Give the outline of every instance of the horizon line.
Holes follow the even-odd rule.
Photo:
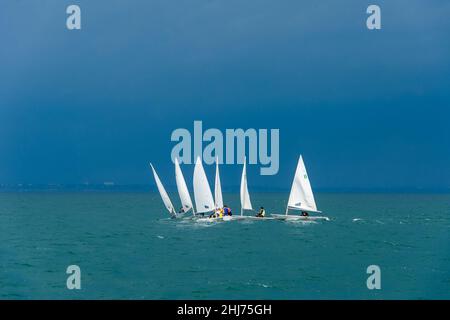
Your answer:
[[[87,192],[91,191],[116,192],[120,191],[157,193],[156,186],[149,184],[116,184],[111,181],[106,183],[88,184],[0,184],[0,192],[24,192],[31,191],[51,192],[66,191],[83,191]],[[316,187],[313,192],[324,193],[450,193],[450,187],[445,188],[443,187]],[[253,192],[274,193],[289,192],[290,188],[258,186],[254,186],[251,188]],[[223,191],[229,193],[239,193],[239,185],[235,186],[223,187]],[[169,192],[177,192],[176,186],[169,186],[166,187]]]

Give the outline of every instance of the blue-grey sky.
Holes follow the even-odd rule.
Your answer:
[[[114,182],[121,184],[155,184],[147,165],[150,160],[156,166],[164,183],[170,186],[175,184],[170,155],[174,143],[170,141],[171,131],[181,127],[192,129],[194,120],[202,120],[204,128],[280,128],[280,170],[277,176],[259,176],[259,166],[248,166],[249,187],[289,188],[299,154],[303,153],[313,186],[317,188],[450,188],[450,2],[438,0],[424,1],[377,1],[199,0],[117,1],[5,0],[0,2],[0,184],[33,183],[55,183],[68,184]],[[82,30],[70,31],[66,29],[66,6],[77,3],[82,9]],[[366,28],[366,9],[369,4],[379,4],[382,11],[382,30],[370,31]],[[238,185],[241,166],[222,166],[224,188]],[[191,181],[192,166],[184,166],[187,181]],[[207,172],[212,180],[213,167],[206,167]]]

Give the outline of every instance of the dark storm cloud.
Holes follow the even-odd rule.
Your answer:
[[[147,166],[150,160],[160,168],[162,177],[169,185],[174,178],[169,160],[171,147],[170,134],[177,127],[192,128],[193,120],[204,120],[204,127],[233,128],[280,128],[280,173],[273,177],[258,177],[256,168],[248,168],[255,186],[289,187],[298,154],[303,153],[315,187],[339,187],[381,188],[400,187],[448,188],[450,184],[450,130],[446,122],[450,115],[450,41],[448,36],[450,4],[444,1],[376,1],[382,7],[382,30],[370,32],[365,26],[367,3],[359,1],[7,1],[0,3],[0,183],[72,183],[114,181],[118,183],[152,183]],[[82,11],[82,31],[68,31],[65,27],[65,8],[70,4],[80,4]],[[238,185],[240,167],[226,166],[230,179],[223,179],[225,185]]]

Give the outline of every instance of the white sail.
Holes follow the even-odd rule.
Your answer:
[[[171,201],[167,193],[158,176],[154,168],[151,163],[150,164],[158,190],[160,194],[165,206],[171,215],[175,215],[175,211]]]
[[[200,157],[197,157],[196,164],[195,163],[193,182],[195,203],[197,209],[197,213],[201,213],[208,212],[214,210],[214,202],[211,190],[204,170],[201,162]]]
[[[215,208],[223,208],[223,200],[221,186],[220,176],[219,172],[219,168],[218,157],[216,157],[216,166],[215,185],[215,193],[214,197],[215,201]]]
[[[246,164],[246,158],[244,158],[244,164],[241,179],[240,191],[241,209],[241,215],[243,214],[243,210],[252,210],[252,205],[251,203],[247,185]]]
[[[182,205],[184,212],[188,212],[189,210],[193,209],[193,205],[192,202],[186,183],[183,175],[177,158],[175,158],[175,169],[176,183],[179,195]]]
[[[313,194],[310,183],[303,160],[302,156],[300,155],[297,167],[292,185],[288,203],[288,208],[300,210],[311,211],[317,211],[317,209]]]

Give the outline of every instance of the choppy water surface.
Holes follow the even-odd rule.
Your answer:
[[[311,299],[373,299],[450,298],[450,194],[317,194],[316,199],[320,208],[332,219],[328,222],[310,223],[271,221],[237,221],[217,223],[199,223],[188,219],[180,221],[169,220],[158,194],[142,193],[2,193],[0,197],[0,298],[13,299],[185,299]],[[254,206],[264,205],[268,212],[283,213],[287,194],[252,194]],[[65,269],[72,264],[80,265],[82,275],[82,290],[67,290]],[[366,286],[366,267],[373,264],[379,265],[382,272],[382,289],[370,291]],[[224,194],[225,200],[233,208],[235,213],[239,211],[237,195]]]

